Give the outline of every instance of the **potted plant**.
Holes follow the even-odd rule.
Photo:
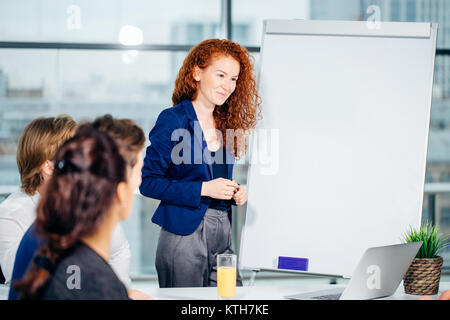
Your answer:
[[[403,240],[408,243],[422,241],[423,243],[416,256],[403,278],[404,282],[405,293],[416,295],[433,295],[438,293],[440,277],[443,261],[442,257],[438,255],[444,248],[448,246],[446,242],[448,237],[438,235],[438,227],[426,222],[425,226],[418,229],[410,228],[405,234]]]

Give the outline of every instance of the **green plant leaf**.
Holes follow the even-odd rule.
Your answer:
[[[439,231],[438,227],[427,221],[423,226],[418,229],[415,229],[410,226],[408,230],[404,233],[403,238],[403,242],[408,243],[422,241],[423,243],[416,256],[416,258],[433,258],[437,257],[442,250],[450,245],[448,241],[449,237],[448,235],[444,236],[438,235]]]

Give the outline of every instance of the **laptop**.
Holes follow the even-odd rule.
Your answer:
[[[350,281],[345,288],[339,288],[316,291],[287,296],[285,297],[289,299],[304,300],[362,300],[379,298],[389,296],[394,294],[422,244],[422,241],[410,243],[369,248],[365,252],[354,271]]]

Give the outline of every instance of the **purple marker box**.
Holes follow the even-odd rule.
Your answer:
[[[308,271],[308,260],[307,258],[303,258],[287,257],[279,256],[278,261],[278,269],[285,269],[301,271]]]

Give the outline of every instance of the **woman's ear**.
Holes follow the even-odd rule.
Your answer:
[[[117,187],[116,196],[117,204],[119,209],[117,210],[118,216],[119,222],[128,218],[130,213],[132,201],[132,198],[130,201],[130,192],[129,187],[126,182],[120,182]]]
[[[199,80],[200,82],[201,70],[198,66],[195,66],[193,72],[193,74],[194,80],[198,82]]]
[[[119,205],[122,206],[126,205],[126,198],[127,200],[126,191],[126,183],[124,182],[119,182],[118,186],[117,184],[116,198]]]

